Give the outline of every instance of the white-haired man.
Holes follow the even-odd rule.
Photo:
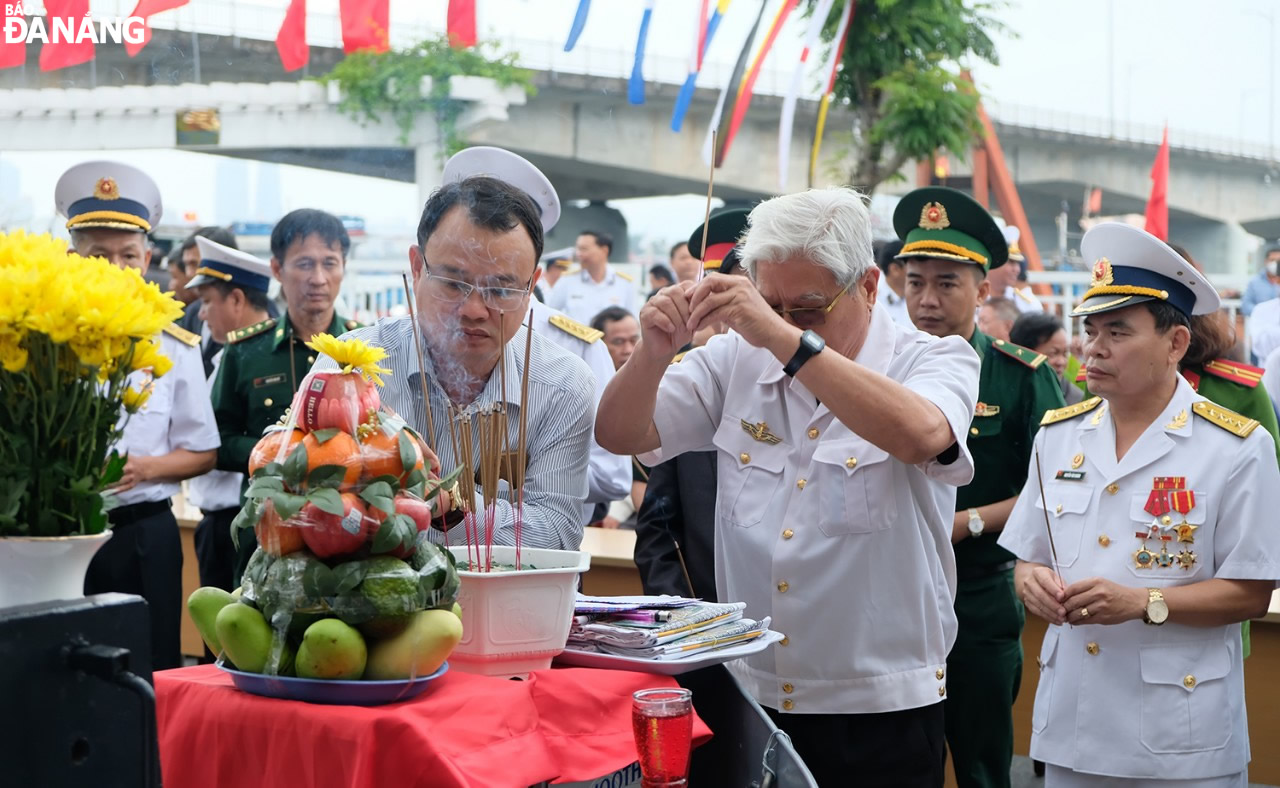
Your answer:
[[[854,774],[862,785],[942,785],[944,765],[942,705],[946,692],[945,660],[956,635],[954,554],[950,545],[956,486],[970,481],[974,467],[964,442],[977,398],[978,358],[960,337],[937,338],[897,326],[876,300],[880,271],[873,265],[869,218],[862,196],[847,189],[826,189],[775,198],[754,208],[739,252],[751,278],[708,274],[699,284],[683,283],[662,290],[641,311],[642,341],[605,391],[596,425],[598,441],[612,452],[641,454],[641,461],[652,465],[687,451],[718,451],[716,530],[717,593],[721,600],[743,600],[753,618],[768,616],[787,638],[767,653],[730,665],[735,675],[786,731],[822,785],[844,785]],[[669,367],[669,361],[701,325],[724,322],[731,330]]]

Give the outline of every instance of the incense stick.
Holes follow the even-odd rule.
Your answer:
[[[419,368],[422,399],[422,413],[426,427],[428,448],[438,456],[438,449],[435,438],[430,400],[430,387],[425,367],[425,358],[414,303],[414,295],[407,272],[401,272],[406,295],[406,301],[411,322],[411,327]],[[444,545],[448,548],[448,530],[444,522],[447,514],[441,506],[441,529],[444,536]],[[441,473],[445,471],[441,463]],[[430,474],[429,464],[426,472]]]
[[[533,317],[531,309],[528,316],[525,353],[522,374],[518,428],[516,464],[518,468],[513,484],[517,498],[517,505],[515,523],[515,561],[517,572],[521,567],[521,560],[523,505],[525,478],[527,467],[527,431],[528,409],[528,390],[533,329]]]
[[[695,282],[700,282],[705,274],[706,245],[708,236],[708,227],[711,208],[715,167],[716,129],[712,129],[711,134],[712,163],[709,169],[708,184],[701,245],[700,259],[703,263],[698,272]]]
[[[1057,552],[1048,515],[1048,509],[1045,497],[1042,469],[1039,450],[1037,448],[1035,452],[1037,472],[1037,479],[1043,514],[1050,547],[1054,570],[1061,587],[1064,583],[1060,570]]]

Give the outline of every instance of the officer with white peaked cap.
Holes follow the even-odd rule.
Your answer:
[[[1133,226],[1107,222],[1086,232],[1080,250],[1093,264],[1090,287],[1071,316],[1084,317],[1086,378],[1094,398],[1046,413],[1034,445],[1038,457],[998,543],[1019,557],[1014,580],[1027,609],[1050,623],[1037,661],[1042,668],[1033,711],[1031,757],[1047,764],[1047,786],[1246,786],[1249,751],[1239,622],[1264,615],[1280,572],[1280,548],[1270,530],[1280,505],[1280,478],[1271,437],[1254,421],[1215,404],[1195,392],[1177,370],[1190,341],[1189,316],[1216,312],[1220,299],[1208,281],[1166,244]]]
[[[86,577],[86,594],[118,592],[138,594],[147,600],[151,623],[151,668],[157,670],[181,666],[180,627],[182,604],[182,548],[177,523],[170,506],[181,481],[211,470],[220,441],[207,391],[197,336],[172,323],[157,338],[162,353],[174,363],[170,372],[155,379],[147,369],[130,374],[131,386],[151,391],[145,405],[129,418],[115,450],[128,457],[123,477],[114,489],[115,506],[108,513],[114,535],[93,558]],[[117,266],[146,272],[152,257],[146,238],[163,216],[159,191],[153,180],[138,168],[110,161],[93,161],[73,166],[61,176],[55,188],[56,209],[66,218],[74,251],[83,256],[102,256]]]

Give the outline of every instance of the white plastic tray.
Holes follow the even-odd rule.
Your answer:
[[[609,654],[578,651],[569,646],[555,658],[556,665],[634,671],[672,676],[723,663],[759,653],[783,638],[783,633],[767,630],[764,635],[746,643],[722,649],[699,653],[683,659],[673,660],[657,660],[618,656]]]

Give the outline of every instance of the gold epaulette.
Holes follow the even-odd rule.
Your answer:
[[[352,331],[364,327],[364,325],[353,319],[346,319],[343,324],[345,331]]]
[[[1215,425],[1242,438],[1248,437],[1251,432],[1259,426],[1258,421],[1239,414],[1208,401],[1200,401],[1193,404],[1192,409],[1194,413]]]
[[[200,335],[191,332],[174,323],[172,323],[164,327],[163,332],[183,343],[189,346],[194,347],[199,345],[201,340]]]
[[[589,344],[596,342],[604,336],[603,332],[578,322],[564,315],[557,314],[549,316],[548,320],[552,325]]]
[[[240,329],[233,330],[228,332],[226,344],[230,345],[270,330],[276,325],[277,321],[275,318],[270,318],[259,323]]]
[[[634,278],[630,275],[624,272],[620,271],[615,271],[616,276],[628,282],[634,282]]]
[[[1047,358],[1045,355],[1005,340],[995,339],[992,344],[997,350],[1029,367],[1034,369],[1041,365]]]
[[[1099,397],[1093,397],[1081,402],[1061,408],[1053,409],[1046,411],[1040,422],[1041,426],[1047,425],[1070,419],[1090,411],[1099,405],[1103,400]]]
[[[688,351],[684,351],[677,354],[673,357],[670,363],[674,364],[678,363],[684,358]]]

